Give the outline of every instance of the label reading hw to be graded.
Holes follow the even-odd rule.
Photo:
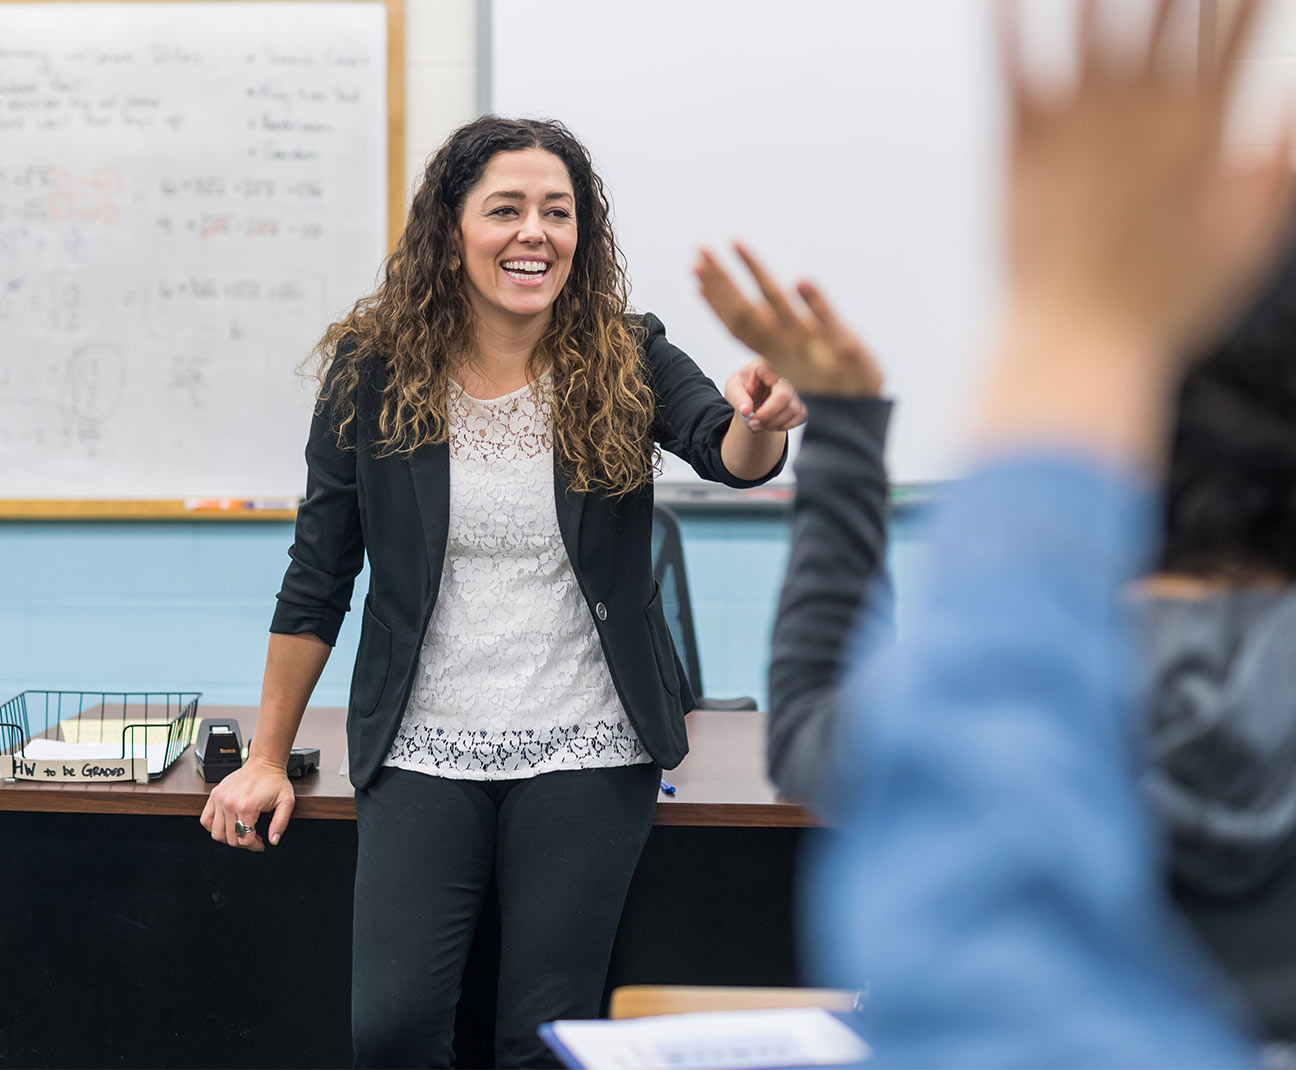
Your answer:
[[[148,776],[145,761],[132,759],[114,760],[101,759],[61,761],[33,758],[26,758],[21,755],[6,755],[0,763],[0,774],[7,778],[58,783],[77,782],[130,782],[136,780],[146,781]],[[139,776],[135,775],[138,764]]]

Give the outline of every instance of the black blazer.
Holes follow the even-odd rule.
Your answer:
[[[422,640],[439,592],[449,521],[449,444],[423,446],[411,455],[377,458],[373,446],[383,371],[367,367],[358,388],[353,449],[340,448],[327,411],[314,415],[307,446],[308,489],[297,515],[295,538],[271,627],[276,633],[312,633],[333,646],[349,604],[354,580],[368,552],[371,580],[351,686],[347,725],[351,781],[359,789],[370,783],[388,754],[411,691]],[[554,482],[558,521],[563,541],[600,639],[614,685],[638,736],[654,760],[667,769],[676,766],[688,750],[683,716],[696,704],[667,628],[651,565],[652,485],[616,501],[600,495],[572,493],[557,462]],[[735,479],[723,466],[719,448],[734,411],[690,357],[667,341],[663,324],[652,315],[632,318],[642,328],[641,357],[655,400],[654,439],[690,464],[702,477],[740,488],[762,482]],[[349,358],[341,351],[335,365]]]

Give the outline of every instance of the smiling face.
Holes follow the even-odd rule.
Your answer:
[[[557,156],[538,148],[499,152],[489,162],[477,184],[467,194],[460,219],[458,242],[468,299],[478,319],[497,322],[502,327],[515,327],[548,316],[570,273],[577,244],[576,208],[572,184],[565,165]]]

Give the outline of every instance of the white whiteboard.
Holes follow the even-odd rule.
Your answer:
[[[998,299],[999,173],[1004,131],[989,0],[549,0],[494,0],[491,10],[491,111],[562,119],[589,147],[614,199],[616,229],[629,263],[635,306],[659,314],[670,336],[720,384],[746,357],[700,302],[691,270],[699,243],[722,248],[741,236],[788,282],[805,274],[816,278],[879,356],[897,406],[889,449],[892,479],[903,484],[954,475],[961,418]],[[1027,0],[1025,34],[1036,65],[1065,73],[1073,29],[1074,0]],[[1147,23],[1148,0],[1107,4],[1118,34]],[[1186,4],[1181,29],[1195,40],[1196,4]],[[674,464],[665,477],[683,480],[691,475]]]
[[[387,245],[387,15],[382,2],[0,3],[0,413],[0,498],[62,499],[293,496],[302,494],[311,393],[294,371],[328,324],[373,286]]]

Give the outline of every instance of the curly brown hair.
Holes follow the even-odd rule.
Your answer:
[[[538,148],[556,155],[566,166],[575,197],[578,241],[569,278],[554,303],[550,322],[527,363],[529,380],[552,367],[555,447],[572,490],[622,496],[650,483],[655,459],[652,439],[653,395],[640,366],[638,329],[626,322],[628,288],[624,262],[610,224],[610,205],[587,149],[559,121],[511,120],[487,115],[456,129],[430,159],[397,246],[386,262],[383,281],[375,292],[357,301],[347,316],[330,326],[314,349],[319,405],[330,403],[339,445],[353,441],[347,427],[356,419],[356,390],[365,362],[379,361],[386,371],[378,420],[378,455],[408,454],[422,445],[447,441],[446,392],[453,361],[475,348],[475,320],[460,277],[451,260],[465,200],[497,153]],[[343,341],[354,351],[327,374]]]

